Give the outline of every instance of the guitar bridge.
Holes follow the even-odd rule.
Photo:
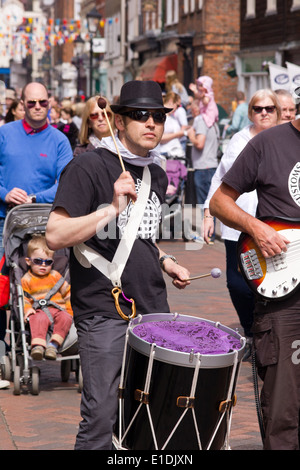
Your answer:
[[[264,276],[263,275],[263,274],[260,263],[257,256],[255,249],[252,249],[244,253],[241,253],[241,260],[244,271],[246,275],[249,280],[254,280],[259,279]]]

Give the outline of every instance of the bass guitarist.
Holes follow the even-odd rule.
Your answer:
[[[221,185],[215,193],[210,202],[210,212],[225,224],[249,235],[259,249],[264,258],[268,259],[280,254],[287,254],[290,243],[288,232],[282,234],[272,226],[258,219],[262,217],[280,217],[286,219],[299,219],[299,235],[298,239],[300,243],[300,119],[264,131],[251,139],[224,177]],[[300,289],[294,289],[292,294],[277,300],[264,298],[257,293],[253,326],[254,342],[259,376],[263,381],[261,396],[261,405],[263,417],[264,431],[263,445],[265,450],[299,450],[299,439],[298,435],[300,402],[300,367],[293,359],[297,343],[300,339]],[[239,195],[257,189],[258,201],[256,218],[245,212],[235,203]],[[297,257],[298,250],[293,248],[293,256]],[[299,277],[300,269],[294,275]],[[255,112],[265,112],[256,108]],[[290,270],[288,265],[285,269]]]

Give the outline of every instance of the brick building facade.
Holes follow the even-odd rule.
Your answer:
[[[235,55],[239,50],[240,28],[240,0],[228,0],[224,3],[219,0],[202,1],[202,8],[195,9],[195,11],[184,11],[185,1],[181,0],[180,7],[180,20],[178,25],[179,35],[185,39],[188,31],[192,37],[192,46],[193,80],[200,75],[208,75],[212,77],[214,81],[214,89],[216,100],[229,114],[231,107],[231,103],[235,96],[237,88],[237,79],[228,75],[225,69],[228,63],[234,63],[235,59]],[[184,80],[182,73],[184,69],[184,51],[180,48],[178,60],[178,73],[181,79]]]

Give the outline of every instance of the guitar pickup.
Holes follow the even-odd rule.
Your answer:
[[[278,271],[287,268],[286,257],[286,255],[282,253],[281,254],[273,256],[272,259],[273,266],[275,271]]]
[[[263,275],[263,274],[260,263],[257,256],[255,249],[252,249],[248,251],[240,254],[242,266],[247,277],[250,280],[260,279]]]

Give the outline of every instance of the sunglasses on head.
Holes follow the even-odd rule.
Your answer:
[[[48,106],[49,102],[47,99],[44,99],[40,100],[28,100],[26,104],[29,109],[31,109],[35,107],[37,102],[40,106],[46,108]]]
[[[95,120],[99,118],[99,114],[100,115],[103,117],[105,116],[104,113],[105,112],[100,111],[99,112],[93,113],[89,115],[89,117],[91,120]],[[112,115],[112,113],[108,111],[106,113],[108,118],[110,119]]]
[[[263,106],[265,107],[259,106],[252,106],[252,110],[257,114],[259,114],[265,109],[266,112],[270,114],[274,112],[276,110],[276,106],[275,105],[271,105],[269,106]]]
[[[51,266],[53,264],[54,260],[52,259],[32,258],[34,259],[30,258],[30,259],[33,263],[34,264],[40,266],[44,264],[46,265],[44,266]]]
[[[159,111],[152,112],[145,110],[135,110],[131,111],[123,112],[120,114],[130,117],[131,119],[136,121],[147,122],[151,115],[155,123],[164,123],[166,119],[166,115],[165,112]]]

